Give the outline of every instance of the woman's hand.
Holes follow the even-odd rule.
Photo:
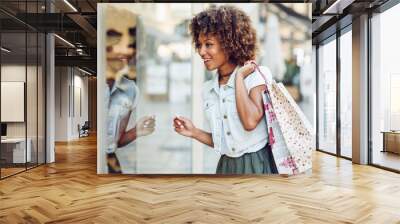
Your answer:
[[[237,75],[242,77],[243,79],[254,72],[256,68],[256,64],[255,60],[248,60],[250,61],[246,61],[244,65],[240,68],[238,69],[237,74]]]
[[[155,129],[155,119],[154,115],[152,116],[145,116],[139,119],[136,125],[136,133],[137,137],[141,136],[145,136],[151,134]]]
[[[190,120],[184,117],[180,116],[176,116],[173,121],[173,125],[174,127],[176,132],[181,135],[189,137],[194,137],[197,129]]]

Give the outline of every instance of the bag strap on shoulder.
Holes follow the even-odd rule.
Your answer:
[[[267,87],[267,92],[269,92],[268,87],[269,82],[267,78],[261,70],[258,64],[253,61],[251,63],[255,65],[257,70],[261,75],[265,81],[266,89]]]

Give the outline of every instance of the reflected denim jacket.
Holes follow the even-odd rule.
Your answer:
[[[129,114],[133,114],[132,112],[136,107],[139,91],[137,86],[134,81],[129,79],[122,75],[119,79],[117,79],[112,88],[107,88],[106,95],[106,103],[108,100],[107,126],[107,144],[106,153],[114,153],[118,147],[118,143],[120,134],[120,124],[121,120]]]

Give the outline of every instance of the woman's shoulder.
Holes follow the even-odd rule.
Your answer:
[[[264,66],[259,66],[255,71],[246,77],[245,81],[246,85],[248,88],[252,88],[261,84],[265,84],[265,80],[267,80],[269,83],[272,79],[272,76],[270,71],[268,67]]]
[[[210,80],[208,80],[203,83],[202,89],[203,93],[204,91],[208,91],[212,89],[214,82],[214,80],[212,79]]]
[[[202,93],[203,97],[207,96],[210,92],[212,89],[214,85],[215,80],[211,79],[212,80],[209,80],[203,83],[202,88]]]
[[[259,70],[257,68],[256,70],[253,74],[257,76],[261,76],[263,78],[267,79],[268,81],[272,81],[272,75],[270,69],[266,66],[258,66]],[[261,70],[261,74],[260,72]]]

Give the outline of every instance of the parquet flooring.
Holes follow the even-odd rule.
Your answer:
[[[400,175],[368,166],[354,165],[349,161],[318,152],[314,153],[314,167],[312,172],[294,177],[266,176],[181,176],[121,176],[104,176],[96,174],[96,138],[91,137],[68,143],[58,143],[56,147],[56,163],[42,166],[18,175],[0,181],[0,223],[374,223],[400,223]]]
[[[5,167],[1,168],[1,173],[2,177],[6,177],[14,174],[25,170],[25,167],[21,168],[14,168]]]

